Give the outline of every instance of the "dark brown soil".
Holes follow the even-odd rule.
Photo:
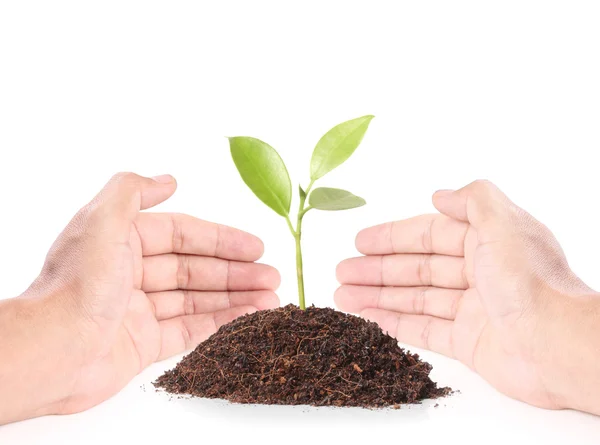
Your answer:
[[[429,377],[432,366],[399,347],[395,339],[386,334],[374,323],[330,309],[312,307],[303,311],[292,305],[277,309],[259,312],[241,317],[224,326],[187,356],[172,370],[168,371],[155,382],[155,386],[176,394],[190,394],[196,397],[225,399],[237,403],[284,404],[290,405],[382,407],[418,402],[423,399],[440,397],[449,394],[450,388],[439,388]]]

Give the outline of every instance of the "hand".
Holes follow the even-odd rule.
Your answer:
[[[458,191],[439,191],[434,196],[432,201],[441,214],[423,216],[373,227],[359,233],[356,240],[357,249],[367,256],[345,260],[338,266],[337,277],[342,284],[334,297],[341,310],[357,313],[379,324],[382,329],[402,342],[437,352],[459,360],[477,372],[503,393],[539,407],[552,408],[572,407],[600,413],[599,403],[573,399],[574,392],[581,392],[568,385],[576,377],[589,380],[597,388],[600,378],[589,376],[599,369],[597,354],[589,353],[600,345],[586,329],[598,323],[599,298],[570,269],[558,242],[547,228],[514,204],[491,183],[479,180]],[[572,370],[582,364],[581,356],[594,360],[586,376]]]
[[[274,292],[280,281],[278,272],[269,266],[252,263],[263,254],[263,242],[250,234],[183,215],[138,212],[154,206],[170,197],[176,189],[176,182],[170,175],[151,179],[128,173],[115,176],[92,202],[78,213],[55,242],[39,277],[25,294],[13,302],[19,306],[14,312],[23,319],[33,321],[30,337],[44,349],[33,366],[39,368],[44,389],[32,401],[41,405],[10,420],[50,413],[72,413],[87,409],[116,393],[148,365],[194,347],[213,333],[222,325],[245,313],[277,307],[280,302]],[[22,356],[16,356],[14,366]],[[29,380],[30,387],[37,377]],[[0,387],[3,376],[0,368]]]

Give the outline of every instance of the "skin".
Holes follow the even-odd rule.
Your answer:
[[[127,173],[116,175],[90,204],[78,213],[53,245],[40,276],[21,297],[0,301],[0,424],[51,414],[67,414],[85,410],[113,396],[147,365],[194,347],[222,325],[243,314],[280,305],[274,291],[281,281],[275,268],[254,263],[263,254],[262,242],[250,234],[183,215],[139,213],[171,197],[177,185],[170,175],[151,179]],[[478,181],[458,191],[438,191],[432,200],[440,213],[368,228],[357,235],[356,246],[364,256],[343,261],[336,270],[341,284],[334,298],[341,309],[357,313],[375,322],[400,341],[460,360],[506,395],[543,408],[572,408],[600,415],[600,296],[573,274],[559,245],[547,228],[516,206],[490,182]]]
[[[97,196],[76,215],[51,248],[41,274],[22,296],[0,302],[0,383],[2,396],[0,404],[0,424],[48,414],[68,414],[88,409],[117,393],[136,375],[150,364],[192,348],[212,334],[222,325],[243,314],[280,306],[274,291],[281,281],[278,272],[270,266],[254,263],[263,254],[263,244],[259,239],[245,232],[203,221],[187,215],[139,212],[168,199],[176,190],[176,181],[168,175],[152,179],[125,173],[116,175]]]
[[[364,256],[345,260],[337,267],[337,276],[342,286],[336,291],[335,300],[341,310],[356,313],[376,323],[401,342],[431,350],[461,361],[506,395],[536,406],[551,409],[572,408],[600,415],[600,296],[581,281],[570,269],[561,247],[547,228],[513,203],[494,185],[486,181],[477,181],[457,191],[438,191],[432,198],[438,213],[380,225],[360,231],[355,244]]]

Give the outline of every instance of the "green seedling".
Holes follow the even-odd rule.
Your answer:
[[[244,182],[260,200],[285,219],[291,233],[295,239],[296,253],[296,266],[300,309],[306,309],[304,290],[302,251],[301,247],[302,223],[305,214],[312,209],[329,211],[350,209],[366,205],[365,200],[342,189],[323,187],[312,189],[315,182],[347,160],[360,144],[373,116],[368,115],[341,123],[330,130],[319,140],[313,152],[310,165],[310,181],[306,190],[299,186],[299,204],[295,228],[290,218],[290,212],[292,197],[292,185],[286,166],[277,151],[267,143],[253,137],[229,137],[231,156]]]

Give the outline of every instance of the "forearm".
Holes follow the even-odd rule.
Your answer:
[[[12,299],[0,301],[0,425],[20,420],[58,412],[67,392],[70,379],[65,371],[70,360],[67,333],[67,326],[62,326],[57,311],[40,299]]]
[[[545,366],[547,377],[547,384],[555,395],[557,404],[562,407],[574,409],[600,415],[600,295],[572,298],[563,301],[561,309],[555,312],[556,326],[551,335],[554,340],[548,349],[548,356]]]

